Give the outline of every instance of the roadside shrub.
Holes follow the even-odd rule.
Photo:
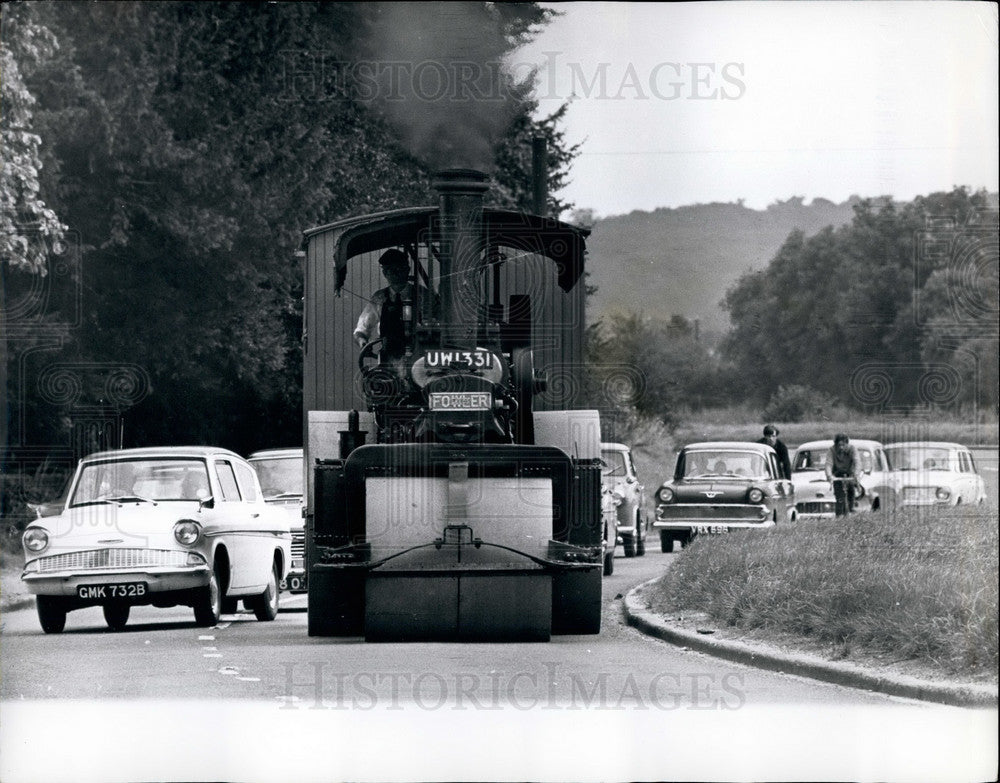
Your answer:
[[[763,410],[764,421],[796,422],[828,418],[836,407],[835,401],[824,393],[803,385],[778,386]]]
[[[998,659],[998,510],[963,508],[925,512],[919,510],[853,515],[831,524],[798,523],[697,541],[683,552],[649,596],[650,607],[663,614],[687,608],[705,612],[721,623],[745,630],[760,628],[798,635],[835,646],[848,656],[851,648],[925,662],[947,672],[996,678]]]

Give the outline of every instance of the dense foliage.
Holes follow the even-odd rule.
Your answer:
[[[587,404],[601,410],[602,418],[610,420],[635,416],[658,421],[669,428],[678,423],[680,410],[707,407],[718,403],[725,393],[726,375],[706,343],[700,340],[693,324],[677,315],[667,321],[630,314],[612,316],[605,321],[599,321],[588,330],[586,343],[588,370],[584,381]]]
[[[549,139],[552,193],[563,182],[575,150],[565,144],[559,126],[561,113],[536,121],[528,87],[494,66],[549,19],[552,13],[533,4],[405,4],[407,28],[398,30],[402,6],[374,3],[73,2],[4,5],[3,39],[27,30],[36,50],[4,48],[4,131],[19,134],[29,118],[34,126],[25,151],[39,157],[37,188],[26,180],[22,192],[44,194],[50,208],[73,230],[72,267],[46,295],[44,312],[29,315],[64,325],[64,333],[45,342],[10,340],[12,444],[70,444],[79,451],[116,442],[103,431],[81,444],[73,420],[96,412],[123,424],[125,446],[197,442],[224,445],[242,452],[301,441],[301,267],[297,257],[303,229],[353,214],[433,202],[427,173],[448,160],[422,142],[432,139],[463,164],[463,129],[473,128],[493,159],[471,161],[493,170],[495,198],[508,207],[528,204],[528,188],[530,137],[541,134]],[[403,60],[434,56],[439,63],[476,61],[495,82],[487,113],[477,100],[423,100],[419,134],[365,78],[368,69]],[[37,283],[31,275],[15,275],[4,253],[9,295],[28,297]],[[112,394],[101,379],[118,366],[128,376]],[[22,62],[23,86],[8,67],[11,55]],[[56,366],[72,369],[64,379],[50,378]],[[423,41],[425,52],[405,48],[413,40]],[[52,258],[33,264],[42,271]],[[566,206],[552,197],[553,210]]]
[[[997,204],[985,193],[957,188],[949,193],[938,193],[903,204],[863,202],[856,206],[852,224],[837,229],[829,228],[809,237],[794,231],[766,269],[744,275],[724,299],[733,325],[722,347],[741,377],[749,379],[741,393],[764,403],[781,385],[804,385],[854,407],[874,411],[926,408],[996,410],[997,401]]]

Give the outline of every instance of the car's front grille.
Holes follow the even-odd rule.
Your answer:
[[[724,505],[680,504],[667,505],[661,504],[657,510],[657,519],[664,522],[678,522],[704,520],[711,520],[758,523],[763,522],[768,518],[766,512],[759,506],[733,503]]]
[[[799,513],[806,514],[811,514],[826,513],[834,511],[835,507],[833,503],[829,502],[802,502],[797,504],[797,509]]]
[[[40,557],[36,562],[40,573],[105,569],[121,569],[141,567],[183,566],[188,563],[188,553],[179,551],[147,549],[143,548],[117,548],[84,551]]]
[[[904,502],[926,502],[936,500],[936,488],[932,487],[916,487],[910,486],[902,488],[902,498]]]
[[[305,557],[305,537],[304,532],[298,531],[291,534],[291,545],[290,549],[292,557]]]

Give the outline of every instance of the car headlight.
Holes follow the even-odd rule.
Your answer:
[[[616,506],[621,504],[624,499],[624,495],[617,491],[612,492],[612,496]]]
[[[174,525],[173,532],[175,538],[181,545],[192,545],[199,539],[201,532],[201,528],[199,524],[193,521],[187,520],[181,520]]]
[[[763,500],[764,494],[762,490],[758,488],[751,488],[748,493],[748,501],[755,504],[759,503]]]
[[[936,495],[937,499],[942,501],[950,499],[951,491],[946,487],[938,487],[936,490]]]
[[[29,528],[24,533],[22,539],[23,548],[27,551],[34,553],[42,552],[48,545],[50,539],[46,530],[39,528]]]
[[[674,493],[672,489],[668,487],[662,487],[657,494],[659,500],[665,503],[669,503],[673,501],[674,497]]]

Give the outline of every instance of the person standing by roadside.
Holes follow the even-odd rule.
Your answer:
[[[834,443],[828,452],[826,462],[826,477],[833,484],[835,500],[835,513],[837,517],[843,516],[853,511],[855,506],[856,489],[859,484],[859,462],[856,447],[851,444],[848,435],[839,432],[834,439]]]
[[[764,427],[763,432],[763,436],[758,442],[764,444],[770,445],[776,452],[780,469],[785,480],[791,480],[791,465],[787,446],[778,438],[779,432],[778,428],[770,424]]]

